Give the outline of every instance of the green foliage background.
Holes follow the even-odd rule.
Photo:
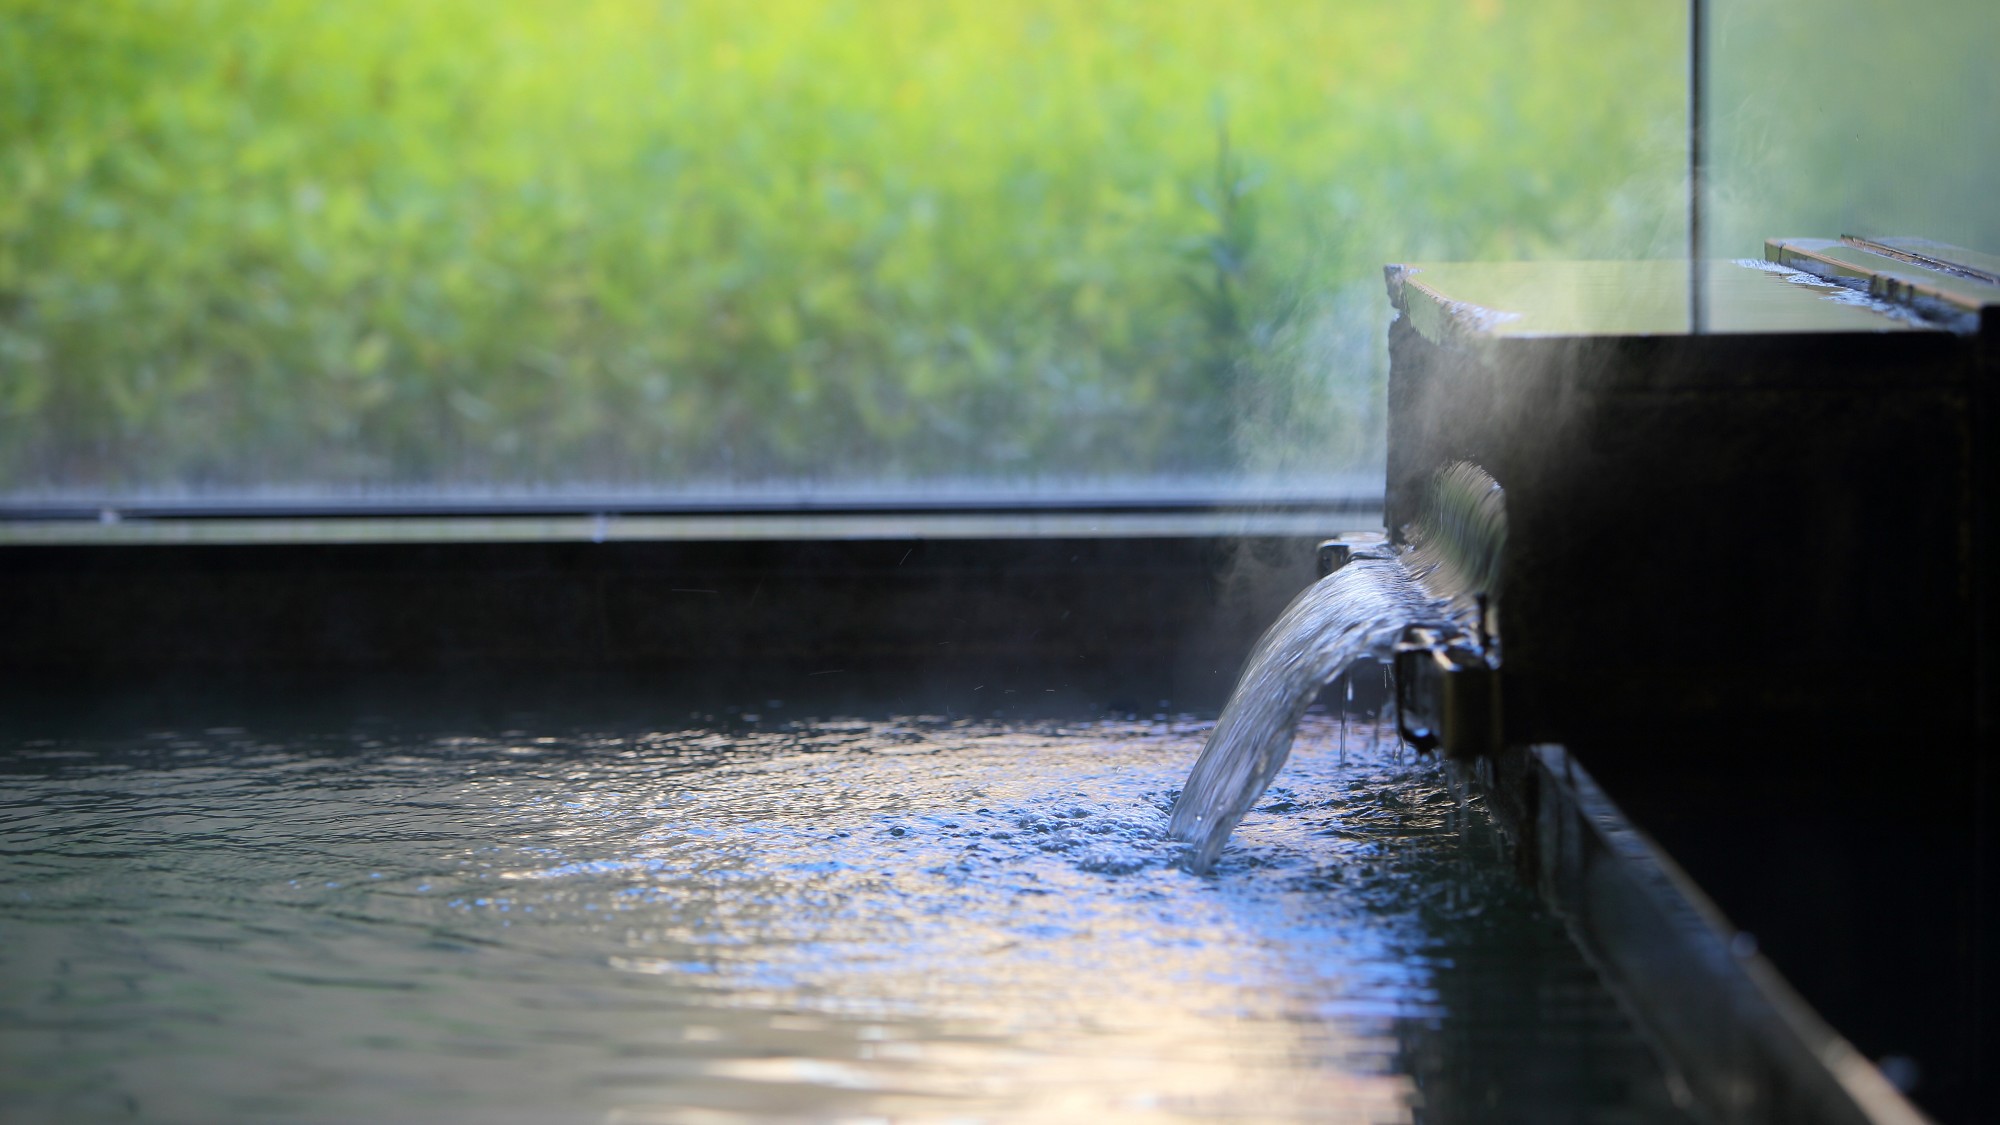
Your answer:
[[[1379,458],[1383,261],[1421,257],[1645,254],[1679,247],[1684,5],[1593,0],[1089,0],[799,0],[557,3],[552,0],[0,0],[0,489],[15,491],[680,486],[717,481],[1124,477],[1164,473],[1306,473],[1369,465]]]
[[[1930,0],[1918,5],[1886,5],[1863,0],[1816,0],[1812,4],[1732,0],[1714,5],[1708,71],[1711,170],[1707,180],[1709,256],[1757,255],[1769,237],[1832,237],[1838,233],[1917,236],[2000,254],[2000,45],[2000,5],[1988,0]]]

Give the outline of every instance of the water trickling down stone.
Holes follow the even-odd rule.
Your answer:
[[[1387,550],[1361,555],[1301,593],[1267,630],[1252,653],[1230,699],[1174,805],[1169,826],[1172,835],[1193,845],[1188,863],[1196,873],[1211,869],[1236,825],[1264,791],[1288,757],[1297,727],[1319,691],[1358,660],[1385,657],[1403,628],[1414,623],[1445,620],[1453,615],[1448,604],[1428,597],[1393,554]]]

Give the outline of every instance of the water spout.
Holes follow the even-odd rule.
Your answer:
[[[1338,567],[1299,595],[1261,637],[1171,812],[1170,834],[1193,845],[1188,866],[1198,873],[1211,869],[1233,829],[1287,760],[1297,726],[1319,691],[1363,659],[1386,659],[1407,626],[1426,624],[1474,637],[1481,653],[1497,653],[1502,590],[1501,563],[1508,532],[1504,490],[1492,476],[1476,465],[1459,461],[1434,474],[1417,520],[1401,530],[1408,546],[1354,551],[1345,544],[1321,544],[1321,561]],[[1371,752],[1386,728],[1399,736],[1393,691],[1368,736]],[[1344,710],[1340,736],[1343,755],[1346,737]]]
[[[1426,595],[1391,548],[1356,554],[1348,564],[1304,590],[1261,637],[1171,812],[1170,834],[1193,845],[1188,864],[1196,873],[1210,870],[1237,823],[1262,794],[1289,755],[1296,729],[1318,692],[1359,660],[1385,657],[1406,625],[1450,619],[1450,606]]]

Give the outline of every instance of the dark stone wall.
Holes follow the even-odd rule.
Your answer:
[[[1506,488],[1509,526],[1498,618],[1507,740],[1566,744],[1642,828],[1657,838],[1838,1029],[1871,1056],[1911,1055],[1925,1070],[1916,1100],[1946,1120],[1964,1120],[1988,1093],[1981,989],[1990,997],[1991,748],[1980,701],[1992,685],[1989,392],[1975,342],[1949,334],[1478,339],[1443,347],[1398,322],[1391,336],[1389,526],[1408,522],[1430,472],[1458,458],[1477,462]]]
[[[1150,712],[1219,707],[1256,636],[1315,574],[1313,539],[1057,539],[166,546],[20,546],[0,550],[0,718],[140,692],[215,695],[220,707],[277,694],[307,701],[331,693],[541,700],[631,695],[703,708],[781,698],[800,708],[953,710],[982,714],[1027,704]]]

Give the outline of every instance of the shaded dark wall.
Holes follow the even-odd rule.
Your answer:
[[[540,706],[616,697],[713,710],[780,699],[799,709],[955,711],[972,714],[1056,708],[1144,711],[1219,707],[1254,639],[1292,596],[1315,578],[1313,539],[1170,538],[253,546],[40,546],[0,549],[0,715],[53,715],[139,692],[183,700],[212,696],[225,709],[239,700],[354,698],[373,706],[429,697]]]
[[[1480,463],[1507,489],[1508,531],[1499,609],[1505,725],[1510,743],[1563,742],[1759,944],[1827,1019],[1872,1057],[1907,1054],[1925,1071],[1916,1099],[1946,1120],[1971,1120],[1990,1092],[1985,998],[1990,997],[1991,759],[1981,701],[1991,682],[1988,377],[1977,342],[1946,334],[1510,339],[1446,348],[1402,322],[1392,330],[1389,525],[1411,519],[1430,473],[1458,458]]]

